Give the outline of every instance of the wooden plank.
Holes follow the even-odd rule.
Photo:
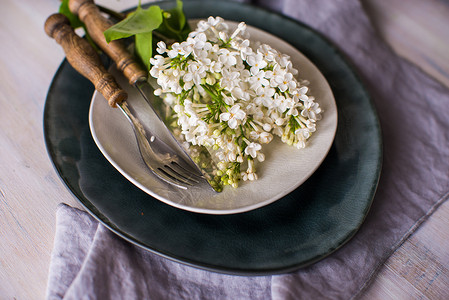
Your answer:
[[[403,300],[416,299],[427,300],[428,298],[424,296],[424,295],[405,279],[401,277],[394,271],[387,267],[384,267],[378,275],[371,287],[360,297],[360,300],[382,299],[383,300],[398,300],[405,299]]]
[[[431,251],[431,250],[419,241],[419,236],[412,238],[402,247],[395,253],[395,259],[390,260],[387,266],[391,269],[399,276],[403,278],[424,295],[431,299],[443,299],[447,294],[447,288],[449,285],[448,270]]]
[[[49,264],[55,229],[55,209],[61,201],[77,206],[76,201],[57,176],[48,157],[43,140],[42,117],[46,94],[53,76],[64,55],[45,34],[43,28],[45,17],[56,11],[59,4],[57,0],[34,3],[27,1],[2,1],[0,13],[0,38],[8,43],[0,43],[1,56],[0,65],[0,73],[2,92],[0,96],[0,116],[2,127],[0,134],[1,153],[0,158],[0,234],[2,241],[0,245],[0,299],[43,299],[45,295]]]
[[[442,205],[417,231],[390,257],[372,285],[365,293],[363,299],[446,299],[449,295],[449,241],[448,221],[449,211],[449,202]]]

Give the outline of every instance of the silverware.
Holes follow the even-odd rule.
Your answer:
[[[63,14],[53,14],[47,20],[45,24],[45,30],[48,35],[56,40],[57,43],[61,45],[65,52],[68,61],[77,71],[92,82],[97,90],[106,98],[110,106],[119,108],[125,115],[132,125],[138,144],[139,150],[145,163],[154,174],[166,182],[174,185],[183,188],[197,184],[203,178],[200,170],[195,170],[160,139],[148,130],[144,128],[138,119],[134,117],[126,102],[127,94],[117,83],[114,77],[108,72],[102,64],[99,56],[93,47],[85,40],[79,37],[73,30],[68,19]],[[128,72],[132,78],[136,78],[136,82],[140,81],[142,77],[142,72],[134,72],[135,66],[128,62]]]
[[[118,105],[119,109],[124,113],[128,120],[132,125],[138,144],[139,151],[143,159],[147,166],[153,173],[166,182],[185,189],[185,185],[190,186],[197,184],[202,177],[200,171],[194,170],[188,166],[186,162],[181,159],[180,156],[156,136],[142,126],[138,119],[134,117],[129,108],[126,101],[124,101]]]
[[[148,82],[148,71],[143,69],[139,63],[134,58],[128,50],[124,42],[120,40],[114,40],[108,43],[105,38],[104,33],[113,23],[103,15],[95,4],[93,0],[69,0],[69,8],[73,14],[77,15],[84,24],[91,38],[105,54],[113,60],[117,68],[129,82],[133,86],[138,90],[140,94],[155,112],[171,134],[172,138],[178,143],[178,148],[185,153],[187,158],[194,166],[196,172],[202,174],[202,176],[211,187],[216,190],[215,185],[211,184],[210,179],[214,177],[213,171],[216,167],[210,155],[206,155],[206,159],[200,163],[196,163],[192,158],[189,152],[192,149],[186,149],[181,146],[181,142],[173,133],[170,127],[166,124],[164,119],[159,112],[158,107],[154,105],[155,98],[153,94],[153,89]],[[199,165],[205,165],[212,166],[212,168],[203,168]]]

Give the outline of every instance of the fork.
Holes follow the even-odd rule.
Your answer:
[[[128,95],[118,84],[113,76],[106,71],[97,52],[86,40],[78,36],[70,25],[69,19],[62,14],[58,13],[52,15],[46,20],[44,28],[48,36],[55,39],[57,43],[61,45],[66,55],[68,62],[82,75],[93,83],[95,87],[107,100],[110,106],[119,108],[124,114],[132,126],[142,158],[148,168],[160,179],[168,183],[184,189],[199,183],[204,178],[200,170],[194,168],[161,140],[147,129],[145,129],[139,120],[132,114],[126,101]]]
[[[166,182],[184,189],[185,185],[190,186],[199,183],[199,180],[202,176],[199,170],[197,171],[187,166],[187,162],[183,161],[176,152],[175,152],[160,139],[147,129],[144,128],[137,118],[134,117],[129,108],[126,101],[124,101],[118,105],[119,109],[123,112],[131,124],[137,140],[139,151],[145,163],[150,170],[161,179]]]

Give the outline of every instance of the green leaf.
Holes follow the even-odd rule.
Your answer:
[[[171,26],[175,29],[179,31],[182,31],[186,23],[185,14],[184,16],[183,9],[183,4],[181,0],[177,0],[176,3],[176,7],[167,11],[171,16],[169,19],[170,20],[169,22]]]
[[[82,27],[83,28],[85,33],[85,37],[87,40],[92,46],[96,51],[100,52],[100,50],[93,40],[92,39],[86,29],[85,26],[78,17],[78,16],[73,14],[70,10],[68,4],[69,0],[63,0],[59,8],[59,13],[60,13],[66,16],[69,20],[71,27],[75,29],[78,28]]]
[[[151,6],[147,9],[142,9],[139,5],[135,12],[130,13],[125,19],[107,29],[104,33],[107,42],[118,39],[125,38],[135,35],[140,34],[150,33],[161,25],[163,19],[162,15],[162,11],[159,6]]]
[[[181,0],[177,0],[176,7],[168,11],[162,11],[158,5],[151,6],[147,9],[141,8],[140,1],[136,10],[128,15],[125,19],[107,29],[104,33],[105,38],[107,42],[118,39],[127,38],[133,36],[135,37],[135,48],[138,55],[147,68],[149,68],[149,61],[152,56],[154,44],[152,35],[154,30],[161,34],[163,40],[170,39],[181,41],[185,40],[190,32],[190,29],[187,24],[185,16],[183,12],[183,5]]]
[[[70,23],[73,28],[78,28],[83,26],[83,24],[78,17],[71,12],[68,6],[68,1],[70,0],[63,0],[59,8],[59,13],[63,14],[64,15],[69,19]]]
[[[149,63],[151,56],[152,58],[152,47],[153,49],[152,40],[152,32],[145,32],[147,33],[142,33],[136,34],[135,38],[136,42],[136,50],[137,54],[140,58],[144,64],[147,69],[149,69],[150,61]]]
[[[183,12],[183,4],[181,0],[176,1],[177,4],[175,8],[166,11],[163,15],[164,19],[161,25],[156,31],[167,37],[178,41],[182,41],[186,39],[191,30],[186,21],[185,16]]]

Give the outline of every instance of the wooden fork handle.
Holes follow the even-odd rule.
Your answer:
[[[69,0],[69,8],[73,14],[78,15],[79,19],[84,23],[90,36],[95,42],[116,64],[118,69],[122,72],[132,85],[147,79],[147,71],[143,69],[139,63],[133,58],[132,54],[128,52],[125,45],[122,41],[116,40],[107,43],[104,35],[104,31],[113,25],[107,18],[102,15],[98,7],[94,4],[93,0]]]
[[[70,64],[82,75],[91,81],[99,92],[107,99],[110,106],[114,107],[119,103],[127,99],[127,94],[117,83],[112,75],[108,73],[103,65],[99,56],[95,50],[88,42],[77,35],[72,28],[68,19],[63,15],[58,13],[52,15],[46,20],[44,28],[46,33],[51,37],[55,39],[57,43],[61,45]]]

